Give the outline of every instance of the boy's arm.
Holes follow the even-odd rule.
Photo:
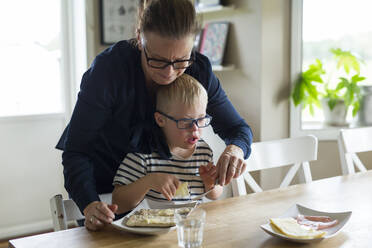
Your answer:
[[[204,184],[205,192],[209,190],[214,187],[214,189],[209,193],[205,196],[209,199],[214,200],[218,199],[221,195],[223,191],[223,187],[215,184],[216,180],[216,166],[213,165],[213,154],[211,149],[210,152],[210,157],[208,165],[199,167],[199,172],[202,178]]]
[[[133,182],[126,185],[119,185],[115,186],[113,193],[112,199],[113,203],[118,205],[118,213],[126,212],[132,209],[138,205],[143,199],[148,191],[151,189],[162,193],[164,197],[170,201],[173,197],[180,183],[178,179],[174,175],[165,173],[152,173],[140,178]]]
[[[112,203],[118,205],[118,214],[123,213],[129,211],[137,206],[144,198],[146,194],[150,189],[150,175],[147,175],[134,182],[127,185],[115,185],[115,187],[112,196]]]
[[[211,200],[215,200],[219,198],[223,192],[223,187],[219,185],[216,185],[212,191],[206,195],[207,198]]]
[[[206,192],[212,188],[214,189],[209,193],[205,196],[209,199],[214,200],[218,199],[221,195],[223,191],[223,187],[215,184],[216,169],[214,165],[211,163],[210,163],[205,167],[203,168],[201,174],[203,174],[202,178],[203,180],[205,192]]]
[[[145,195],[150,189],[149,180],[149,174],[147,174],[147,167],[146,160],[142,154],[134,153],[128,153],[123,161],[120,165],[118,169],[114,178],[113,185],[115,186],[114,190],[112,194],[112,203],[118,205],[118,209],[117,213],[121,213],[126,212],[132,209],[138,205],[143,199]]]
[[[151,189],[157,191],[163,194],[163,196],[169,200],[171,200],[179,184],[179,180],[174,175],[165,173],[147,173],[147,161],[143,155],[136,153],[129,153],[121,164],[118,169],[113,183],[115,186],[112,196],[112,203],[118,205],[118,213],[126,212],[134,208],[142,201],[146,194]]]

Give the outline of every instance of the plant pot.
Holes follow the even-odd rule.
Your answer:
[[[328,99],[325,98],[321,100],[323,112],[325,120],[326,125],[337,126],[348,126],[348,124],[346,120],[347,110],[343,100],[339,100],[336,104],[334,108],[331,110],[328,105]]]
[[[357,115],[357,125],[360,126],[367,126],[372,125],[372,86],[371,86],[363,85],[365,86],[360,86],[361,88],[362,95],[362,99],[360,103],[360,108]]]

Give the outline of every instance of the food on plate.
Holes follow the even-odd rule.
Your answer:
[[[188,182],[184,182],[180,184],[175,193],[175,197],[188,197],[190,196],[188,188]]]
[[[128,226],[135,227],[168,227],[175,226],[174,217],[172,216],[163,216],[143,215],[131,215],[125,224]]]
[[[175,210],[177,209],[173,208],[169,208],[167,209],[141,209],[135,212],[134,214],[137,215],[141,215],[166,216],[174,216]],[[182,207],[184,208],[178,208],[179,213],[182,214],[186,214],[190,212],[192,208],[186,207]]]
[[[298,224],[310,227],[313,229],[318,230],[322,230],[328,228],[330,228],[338,224],[338,220],[332,220],[330,217],[326,216],[311,216],[301,215],[299,214],[296,218]]]
[[[175,226],[174,217],[175,210],[177,209],[179,213],[184,214],[188,214],[192,208],[188,207],[184,207],[183,208],[179,208],[157,209],[141,209],[137,211],[128,218],[124,220],[124,224],[131,227],[168,227]]]
[[[289,217],[285,218],[272,218],[270,219],[270,223],[282,233],[287,236],[292,238],[303,239],[309,239],[320,238],[327,234],[326,233],[325,231],[321,231],[315,230],[309,227],[301,225],[296,221],[296,219]]]

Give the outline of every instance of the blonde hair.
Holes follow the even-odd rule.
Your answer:
[[[157,90],[157,97],[156,104],[157,110],[165,112],[171,105],[177,102],[184,104],[188,107],[194,106],[198,101],[203,101],[207,104],[208,100],[208,96],[205,89],[196,79],[191,76],[184,73],[180,76],[173,82],[167,85],[160,85]]]

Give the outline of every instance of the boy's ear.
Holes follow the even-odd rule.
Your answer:
[[[163,127],[165,124],[165,120],[164,116],[157,112],[155,112],[154,115],[155,120],[159,127]]]

